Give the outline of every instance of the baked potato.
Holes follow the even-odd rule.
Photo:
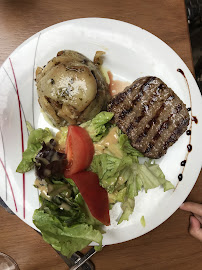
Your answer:
[[[59,51],[56,57],[49,61],[47,65],[42,68],[38,67],[36,71],[36,80],[38,96],[38,100],[41,107],[55,127],[65,126],[69,124],[73,125],[76,124],[80,124],[91,119],[102,110],[106,109],[106,105],[110,97],[106,81],[100,70],[100,66],[102,63],[101,59],[103,52],[96,52],[94,59],[94,63],[89,59],[83,55],[75,51],[69,50]]]

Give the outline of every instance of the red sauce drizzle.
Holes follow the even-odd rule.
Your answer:
[[[125,87],[129,86],[131,83],[126,81],[114,80],[113,79],[113,75],[111,71],[108,71],[107,73],[109,77],[110,82],[109,86],[109,90],[112,97],[113,96],[121,92],[125,89]]]

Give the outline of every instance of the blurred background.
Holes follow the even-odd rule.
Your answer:
[[[201,93],[202,93],[202,0],[185,0],[186,7],[187,11],[187,16],[189,28],[191,42],[193,59],[193,64],[194,64],[196,80],[200,89]]]

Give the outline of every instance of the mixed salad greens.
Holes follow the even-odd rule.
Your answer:
[[[165,191],[175,188],[171,182],[167,181],[160,167],[151,160],[144,160],[142,154],[131,146],[128,137],[120,131],[116,125],[111,121],[113,117],[113,113],[107,112],[101,112],[93,119],[85,123],[81,124],[79,128],[71,128],[75,126],[64,127],[54,136],[48,128],[34,130],[29,124],[28,126],[30,133],[26,150],[23,154],[23,158],[18,167],[17,172],[23,173],[35,168],[36,176],[35,187],[41,191],[40,198],[41,207],[34,212],[33,221],[37,228],[40,230],[45,241],[50,244],[64,255],[70,257],[75,251],[80,250],[89,244],[93,241],[100,245],[96,248],[100,249],[102,245],[102,235],[104,232],[103,224],[109,225],[109,209],[117,202],[121,202],[122,212],[122,216],[117,221],[119,225],[123,220],[128,220],[135,207],[135,198],[143,188],[146,192],[161,185]],[[145,227],[145,221],[143,216],[141,222]],[[86,139],[83,143],[79,141]],[[71,146],[75,144],[75,148]],[[82,165],[80,160],[83,160]]]

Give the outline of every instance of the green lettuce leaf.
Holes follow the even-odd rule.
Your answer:
[[[139,191],[143,188],[146,193],[149,189],[153,189],[159,186],[161,186],[164,188],[164,192],[170,189],[174,188],[173,184],[169,181],[165,179],[165,176],[160,168],[158,164],[153,163],[153,165],[150,160],[149,162],[145,162],[144,164],[139,164],[135,163],[130,167],[126,168],[122,171],[122,175],[120,175],[120,177],[125,178],[127,178],[126,186],[127,188],[125,196],[125,200],[123,204],[121,206],[123,211],[122,215],[118,223],[120,224],[123,220],[127,220],[134,209],[134,204],[132,203],[134,199],[138,194]]]
[[[98,175],[100,181],[100,185],[103,187],[110,193],[114,192],[117,183],[120,186],[119,182],[116,182],[119,180],[120,172],[125,168],[132,165],[132,160],[129,156],[128,158],[127,156],[121,159],[118,158],[107,154],[103,154],[99,155],[95,155],[92,162],[90,166],[90,170],[94,172]]]
[[[160,168],[158,164],[153,163],[153,164],[150,162],[146,162],[143,164],[139,164],[138,168],[137,181],[139,181],[147,193],[148,189],[152,189],[157,187],[161,185],[164,187],[164,191],[166,191],[170,189],[173,189],[174,187],[171,182],[167,181],[165,178],[165,176]]]
[[[51,214],[46,213],[42,210],[38,209],[39,210],[35,210],[33,217],[33,221],[36,227],[39,228],[45,241],[50,244],[57,250],[61,252],[65,256],[70,257],[75,252],[84,248],[93,241],[97,243],[101,246],[102,244],[102,235],[100,231],[93,228],[93,226],[84,223],[82,224],[78,224],[71,226],[66,225],[62,222],[55,216]]]
[[[146,226],[146,222],[144,216],[142,216],[140,220],[142,226],[145,227]]]
[[[128,138],[127,135],[123,134],[120,134],[119,140],[119,144],[121,149],[125,155],[128,155],[133,157],[133,161],[138,163],[138,157],[143,157],[143,154],[139,152],[139,151],[132,147]]]
[[[29,133],[30,134],[34,129],[30,123],[31,122],[26,121],[26,125]]]
[[[93,119],[86,122],[80,125],[81,127],[85,128],[94,142],[96,142],[100,141],[102,137],[106,135],[109,129],[109,127],[108,122],[113,118],[114,114],[110,112],[103,111],[96,115]]]
[[[86,223],[93,226],[102,231],[101,227],[103,224],[99,221],[93,217],[90,211],[81,194],[72,179],[64,178],[59,179],[61,180],[57,180],[53,179],[46,179],[48,190],[48,194],[47,192],[48,197],[44,197],[44,192],[39,197],[41,205],[40,209],[44,210],[44,212],[51,214],[57,217],[61,222],[65,222],[68,226],[73,225],[79,223]]]
[[[123,211],[123,212],[118,222],[119,225],[122,221],[127,220],[128,220],[130,215],[132,214],[135,206],[135,199],[133,198],[134,199],[127,198],[125,202],[121,204],[123,205],[121,206]]]
[[[20,173],[24,173],[32,169],[34,165],[34,159],[38,152],[41,150],[43,141],[46,143],[50,141],[53,137],[52,133],[51,132],[48,128],[42,129],[40,128],[32,131],[30,127],[29,130],[31,130],[31,131],[29,136],[27,145],[27,149],[24,151],[22,160],[18,166],[16,171]]]
[[[123,220],[128,220],[129,216],[133,212],[135,203],[134,199],[143,188],[146,193],[149,189],[153,189],[159,186],[163,187],[165,191],[175,188],[174,187],[171,182],[167,181],[163,173],[158,164],[151,163],[151,161],[147,161],[143,164],[139,164],[138,159],[134,163],[134,157],[138,157],[139,154],[138,151],[131,149],[124,137],[122,137],[127,145],[124,150],[125,154],[122,159],[113,156],[105,153],[103,154],[94,156],[93,160],[90,167],[90,170],[97,173],[100,181],[100,185],[108,191],[109,195],[109,201],[111,205],[117,202],[122,202],[121,208],[122,206],[123,213],[119,221],[119,225]],[[128,155],[125,155],[127,151]]]
[[[86,218],[85,214],[80,207],[80,205],[75,201],[70,198],[65,200],[62,195],[61,196],[53,197],[51,202],[47,200],[42,197],[40,197],[41,206],[40,209],[44,211],[46,213],[54,216],[58,218],[59,221],[69,226],[86,222]]]
[[[126,168],[122,173],[121,177],[126,178],[127,178],[127,182],[126,183],[127,189],[126,196],[131,199],[138,195],[138,192],[143,188],[146,193],[149,189],[153,189],[159,186],[161,186],[164,188],[164,192],[174,188],[173,184],[169,181],[165,179],[165,176],[160,168],[158,164],[153,163],[153,164],[149,161],[148,163],[147,161],[143,164],[138,164],[134,163],[130,168]]]
[[[163,183],[162,187],[163,185],[164,191],[165,192],[171,189],[174,189],[175,187],[170,181],[167,180]]]
[[[115,204],[117,202],[124,202],[125,200],[127,188],[125,187],[123,187],[120,191],[116,191],[112,193],[108,193],[109,203],[111,204]]]

